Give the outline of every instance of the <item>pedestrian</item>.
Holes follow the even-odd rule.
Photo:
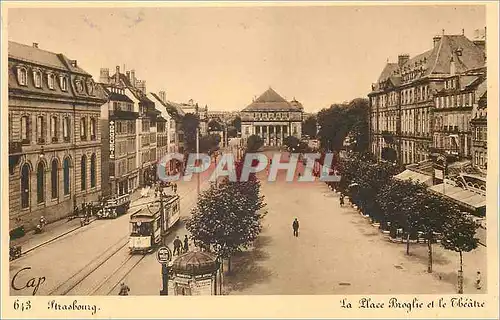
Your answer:
[[[185,235],[184,242],[184,252],[188,252],[189,250],[189,240],[187,235]]]
[[[299,223],[297,218],[296,217],[292,224],[293,231],[293,235],[296,237],[298,237]]]
[[[174,183],[174,193],[177,193],[177,185],[178,184]]]
[[[177,236],[173,243],[174,249],[173,254],[176,255],[176,252],[178,256],[180,254],[180,250],[182,246],[182,243],[180,239],[179,240],[179,236]]]
[[[340,206],[343,207],[344,203],[344,196],[345,195],[341,194],[340,199]]]
[[[120,288],[119,295],[122,296],[128,296],[130,291],[130,289],[126,284],[122,282],[120,286]]]
[[[482,287],[481,278],[481,274],[479,270],[478,272],[477,270],[476,281],[475,285],[477,290],[480,290]]]

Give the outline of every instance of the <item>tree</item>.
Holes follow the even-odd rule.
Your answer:
[[[253,178],[245,182],[225,180],[217,186],[213,183],[210,188],[201,194],[196,207],[192,211],[192,217],[186,222],[186,227],[195,242],[206,248],[212,248],[218,256],[229,259],[229,272],[231,267],[230,259],[232,254],[245,248],[252,244],[262,230],[261,221],[265,214],[261,209],[265,206],[263,198],[260,194],[260,184]]]
[[[264,144],[264,142],[260,136],[256,135],[250,135],[247,140],[247,144],[246,151],[252,153],[254,153],[258,151]]]
[[[231,126],[229,126],[227,130],[227,133],[229,138],[233,138],[237,137],[238,133],[237,129],[235,127]]]
[[[309,116],[304,122],[302,126],[302,130],[303,134],[308,136],[311,138],[315,138],[317,133],[317,121],[316,116],[312,115],[313,116]]]
[[[284,145],[287,147],[289,151],[298,151],[300,141],[297,137],[293,136],[286,136],[288,137],[284,138]]]
[[[342,148],[344,140],[350,133],[354,142],[351,149],[355,152],[362,152],[368,150],[369,144],[368,136],[369,104],[367,99],[357,98],[348,103],[340,104],[333,104],[330,108],[321,110],[317,116],[317,122],[320,128],[318,134],[322,147],[328,150],[334,150],[338,151]]]
[[[218,122],[215,120],[213,119],[209,121],[207,125],[209,133],[211,131],[222,131],[222,125]]]
[[[219,134],[215,134],[211,133],[213,134],[206,135],[200,138],[199,145],[199,149],[201,153],[207,153],[211,154],[214,151],[218,149],[221,138]]]
[[[479,227],[471,218],[466,216],[461,212],[455,210],[452,215],[449,216],[443,227],[443,235],[441,243],[445,249],[451,250],[459,253],[460,261],[460,268],[458,274],[458,293],[463,294],[463,252],[469,252],[477,248],[479,239],[475,238],[476,229]]]
[[[236,116],[232,121],[231,125],[235,128],[236,128],[237,132],[241,132],[241,118],[240,116]]]
[[[182,120],[182,128],[184,132],[184,138],[185,150],[188,152],[196,152],[196,132],[199,125],[199,119],[197,115],[190,113],[186,113]]]

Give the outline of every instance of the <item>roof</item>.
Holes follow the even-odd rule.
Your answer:
[[[408,169],[406,169],[406,170],[399,174],[395,176],[394,177],[399,180],[410,180],[421,183],[424,183],[428,185],[432,185],[432,180],[433,180],[432,176],[425,175]]]
[[[166,102],[166,103],[171,106],[175,108],[177,111],[177,112],[180,116],[184,116],[185,114],[185,113],[180,104],[175,102],[169,101]]]
[[[58,54],[23,44],[17,43],[9,40],[8,45],[8,57],[44,66],[72,72],[90,76],[91,75],[79,67],[75,67],[71,64],[71,60],[62,54]]]
[[[104,85],[102,85],[102,87],[106,95],[110,101],[118,101],[134,103],[133,102],[128,96],[115,92],[109,90],[109,88]]]
[[[157,100],[166,110],[166,111],[172,118],[177,119],[181,116],[178,113],[176,108],[168,103],[161,100],[158,95],[152,92],[150,92],[151,96],[153,96],[155,100]]]
[[[432,191],[448,198],[464,206],[473,210],[486,206],[486,196],[482,195],[466,189],[460,187],[454,186],[448,184],[444,185],[444,194],[443,191],[443,184],[439,184],[428,188]]]
[[[204,252],[200,252],[196,251],[194,252],[189,252],[181,255],[173,262],[172,269],[175,273],[190,275],[200,275],[214,272],[217,268],[217,264],[215,258],[211,254]]]
[[[302,111],[302,106],[299,102],[294,99],[293,103],[288,102],[275,91],[271,88],[270,88],[262,94],[252,103],[242,110],[243,112],[264,111]]]
[[[438,44],[433,48],[413,57],[400,66],[396,63],[387,63],[379,76],[378,83],[383,82],[389,79],[397,86],[401,75],[407,72],[418,71],[416,76],[413,80],[433,75],[442,74],[449,74],[452,60],[455,64],[456,73],[461,73],[472,70],[483,68],[485,64],[485,56],[483,50],[463,35],[442,35]],[[379,90],[376,85],[373,90]]]
[[[133,94],[139,101],[141,103],[149,105],[153,105],[155,103],[152,101],[147,97],[145,93],[144,93],[134,86],[131,83],[126,75],[122,73],[119,73],[119,79]],[[115,74],[110,77],[110,79],[116,79],[116,71]]]

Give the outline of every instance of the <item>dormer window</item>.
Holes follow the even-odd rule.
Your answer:
[[[59,81],[60,79],[60,87],[62,91],[67,91],[67,78],[64,76],[60,76]]]
[[[54,83],[55,79],[54,75],[49,73],[47,76],[47,81],[49,89],[53,90],[54,88]]]
[[[25,86],[27,85],[27,72],[26,68],[22,67],[18,67],[17,71],[17,75],[18,81],[20,85]]]
[[[40,71],[36,70],[34,71],[33,72],[33,76],[34,84],[36,88],[41,88],[42,86],[42,75]]]

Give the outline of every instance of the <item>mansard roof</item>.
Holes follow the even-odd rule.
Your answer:
[[[299,102],[295,100],[291,103],[287,101],[271,88],[270,88],[262,94],[252,103],[242,110],[243,112],[266,111],[302,111],[302,106]]]

